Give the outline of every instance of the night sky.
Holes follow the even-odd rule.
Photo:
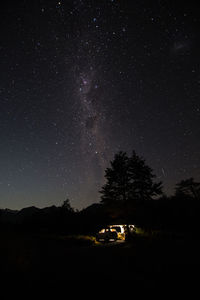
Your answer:
[[[80,209],[100,200],[99,191],[104,181],[104,171],[116,152],[122,150],[130,154],[133,148],[138,155],[144,157],[147,163],[153,170],[159,180],[163,181],[164,190],[168,195],[172,194],[176,183],[183,179],[194,177],[196,181],[200,181],[200,68],[200,41],[199,34],[200,22],[199,9],[193,5],[191,1],[180,1],[86,0],[44,1],[18,0],[1,4],[0,17],[0,177],[0,208],[20,209],[29,206],[43,207],[53,205],[61,205],[66,198],[70,198],[71,206]]]

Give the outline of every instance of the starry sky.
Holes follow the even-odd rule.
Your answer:
[[[159,180],[163,181],[164,190],[167,195],[172,194],[176,183],[191,176],[200,181],[200,71],[199,67],[200,39],[199,35],[200,21],[199,10],[191,1],[103,0],[54,0],[20,0],[12,2],[6,0],[1,4],[0,17],[0,181],[0,208],[20,209],[29,206],[43,207],[53,205],[61,205],[66,198],[70,198],[71,206],[80,209],[100,200],[99,190],[104,182],[104,171],[116,152],[122,150],[130,154],[133,148],[138,155],[144,157],[147,163],[153,170]]]

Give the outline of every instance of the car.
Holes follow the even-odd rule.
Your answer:
[[[136,230],[135,225],[129,225],[124,224],[122,225],[109,225],[109,228],[114,229],[116,230],[118,237],[119,240],[125,240],[127,233],[127,229],[128,231],[129,229],[129,234],[132,234],[136,232]],[[127,228],[128,225],[128,229]]]
[[[96,240],[102,242],[116,241],[118,239],[118,235],[117,231],[113,228],[107,227],[108,228],[104,228],[99,231],[96,236]]]

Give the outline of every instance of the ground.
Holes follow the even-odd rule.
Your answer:
[[[161,234],[153,235],[151,234],[136,236],[130,241],[126,242],[105,244],[95,243],[93,237],[70,237],[54,235],[1,233],[0,256],[1,254],[1,274],[4,280],[13,280],[23,282],[30,286],[42,283],[47,284],[63,284],[66,286],[72,281],[82,281],[88,284],[94,282],[100,285],[107,280],[109,282],[114,281],[119,283],[128,282],[148,288],[155,288],[158,286],[166,285],[169,287],[189,284],[195,287],[198,279],[196,275],[196,270],[199,270],[200,263],[199,254],[200,247],[197,239],[188,235]]]

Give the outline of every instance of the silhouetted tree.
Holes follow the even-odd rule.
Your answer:
[[[129,177],[128,172],[128,158],[125,152],[118,152],[120,153],[116,154],[113,161],[111,161],[111,168],[107,168],[105,171],[105,177],[107,181],[100,192],[102,194],[101,198],[101,202],[107,204],[112,203],[118,201],[126,201],[128,196]]]
[[[200,184],[199,182],[195,182],[193,178],[188,178],[190,179],[183,180],[176,184],[176,196],[187,196],[192,197],[196,200],[200,200]]]
[[[128,168],[130,185],[130,199],[135,199],[140,201],[151,200],[156,196],[161,195],[162,193],[162,182],[153,182],[156,177],[153,173],[153,171],[150,167],[146,165],[146,163],[144,159],[136,155],[135,150],[134,152],[133,150],[132,155],[129,159],[129,164]]]
[[[68,212],[74,212],[74,210],[71,206],[70,201],[68,198],[65,200],[64,199],[62,206],[61,205],[62,209],[63,209]]]
[[[107,168],[105,172],[106,183],[102,188],[100,192],[102,194],[101,198],[101,202],[106,205],[112,209],[114,213],[121,211],[127,216],[135,207],[138,203],[142,203],[146,200],[151,200],[156,196],[162,194],[162,186],[161,182],[156,183],[154,182],[155,176],[151,168],[145,164],[145,160],[140,157],[133,151],[131,157],[128,157],[125,152],[120,152],[116,154],[113,161],[111,161],[111,167]]]

